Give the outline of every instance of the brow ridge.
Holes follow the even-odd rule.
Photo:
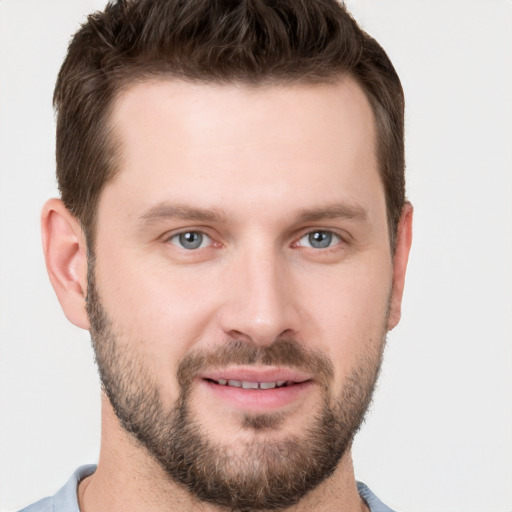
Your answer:
[[[324,219],[345,218],[345,219],[363,221],[367,220],[368,216],[367,210],[358,204],[342,203],[335,203],[317,208],[305,209],[299,212],[298,219],[301,222],[312,222]]]
[[[227,216],[224,211],[217,209],[198,208],[183,204],[177,204],[164,202],[151,207],[145,211],[138,217],[138,221],[142,224],[151,224],[160,222],[170,218],[203,222],[226,222]],[[299,223],[319,221],[323,219],[346,218],[344,219],[363,221],[367,220],[368,214],[366,210],[361,206],[356,204],[342,203],[334,203],[329,205],[313,208],[304,209],[299,212],[296,217]]]
[[[175,218],[183,220],[191,220],[203,222],[220,222],[225,221],[226,216],[223,211],[215,209],[206,209],[194,207],[182,204],[174,204],[165,202],[155,205],[144,212],[138,217],[138,221],[142,224],[151,224],[171,218]]]

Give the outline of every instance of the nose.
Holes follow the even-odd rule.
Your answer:
[[[296,336],[298,332],[300,315],[297,309],[296,298],[294,291],[293,273],[285,257],[276,250],[250,250],[236,258],[231,267],[224,286],[226,300],[224,302],[220,317],[221,326],[226,335],[234,339],[248,340],[261,345],[268,345],[278,338],[286,336]]]

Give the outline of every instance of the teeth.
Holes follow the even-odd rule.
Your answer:
[[[247,389],[263,389],[263,390],[276,388],[283,387],[288,385],[287,381],[261,382],[257,382],[243,381],[235,380],[217,379],[217,384],[222,385],[227,385],[233,387]]]
[[[249,382],[243,381],[242,384],[242,388],[245,389],[258,389],[258,382]]]

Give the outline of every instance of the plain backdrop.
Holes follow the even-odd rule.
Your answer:
[[[512,2],[507,0],[354,0],[347,3],[362,26],[383,44],[401,76],[407,100],[406,131],[409,197],[415,205],[415,232],[401,325],[391,333],[375,402],[354,447],[356,475],[394,509],[411,512],[512,512],[512,17]],[[0,0],[0,510],[12,510],[56,491],[79,464],[96,461],[99,446],[100,390],[88,334],[69,324],[62,313],[47,278],[40,246],[39,213],[44,200],[56,194],[54,172],[54,121],[51,103],[53,85],[70,37],[88,13],[105,5],[101,0]]]

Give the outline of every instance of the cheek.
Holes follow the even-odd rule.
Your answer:
[[[190,293],[181,293],[175,289],[176,283],[163,280],[138,279],[134,278],[117,289],[117,293],[111,294],[111,309],[114,313],[117,322],[122,322],[125,331],[133,337],[143,339],[145,343],[153,346],[145,349],[160,350],[167,346],[168,351],[178,352],[187,350],[187,340],[197,340],[204,318],[200,316],[201,299],[192,297]]]
[[[385,332],[392,278],[391,265],[382,264],[378,266],[357,265],[341,269],[337,272],[331,273],[322,290],[309,294],[309,306],[306,313],[311,327],[308,337],[314,344],[316,339],[322,345],[321,349],[333,362],[340,379],[344,379],[361,360],[379,353]]]
[[[190,349],[203,337],[212,314],[211,306],[205,294],[201,293],[199,284],[188,278],[179,278],[176,272],[145,263],[143,259],[111,252],[108,259],[97,257],[96,278],[97,286],[104,309],[113,324],[118,343],[125,352],[130,353],[147,367],[162,391],[164,389],[163,398],[165,404],[170,405],[178,398],[179,388],[176,382],[176,374],[179,363]]]
[[[104,243],[102,255],[98,253],[96,275],[100,295],[105,308],[126,350],[137,351],[163,389],[177,390],[175,379],[178,364],[187,353],[198,344],[221,343],[225,335],[219,327],[218,317],[227,293],[229,269],[205,266],[193,267],[171,265],[162,258],[148,256],[129,249],[119,250]],[[392,274],[390,261],[381,255],[369,253],[335,266],[314,265],[300,268],[291,264],[286,275],[293,293],[289,295],[291,306],[301,314],[294,316],[297,325],[291,326],[302,343],[325,354],[334,364],[339,379],[345,378],[362,357],[380,347],[385,325]]]

